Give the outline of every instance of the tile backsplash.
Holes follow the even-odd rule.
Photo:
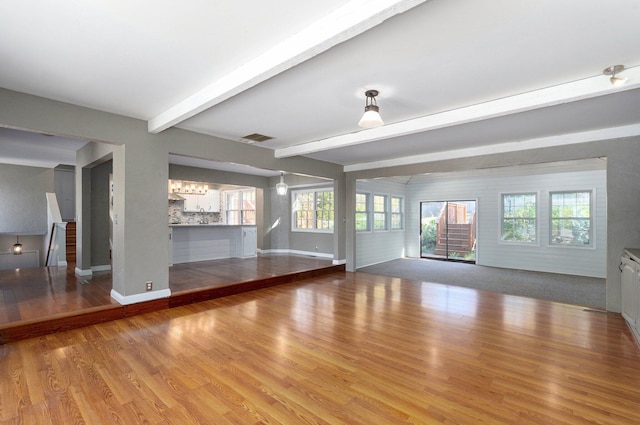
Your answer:
[[[219,212],[207,212],[203,213],[197,212],[183,212],[183,201],[178,201],[170,200],[168,208],[168,224],[183,224],[188,223],[196,224],[203,218],[209,221],[207,223],[219,223],[223,222],[223,215]]]

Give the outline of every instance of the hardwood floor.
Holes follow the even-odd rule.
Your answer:
[[[329,275],[34,338],[0,346],[0,425],[21,423],[30,424],[367,424],[640,424],[640,352],[621,316],[586,311],[581,307],[476,290],[360,273],[337,272]]]
[[[92,277],[80,277],[75,275],[73,265],[66,268],[51,267],[47,268],[7,270],[0,271],[0,344],[31,337],[148,312],[182,305],[292,281],[341,269],[345,266],[333,266],[331,260],[304,256],[274,255],[262,255],[249,259],[239,259],[235,258],[176,265],[170,268],[169,281],[172,297],[123,307],[111,298],[110,293],[112,285],[110,272],[95,273]]]

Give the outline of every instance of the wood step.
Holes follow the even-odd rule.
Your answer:
[[[67,222],[66,229],[66,259],[67,263],[76,263],[76,222]]]

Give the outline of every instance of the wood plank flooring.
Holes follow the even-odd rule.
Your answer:
[[[175,265],[169,269],[169,285],[173,295],[169,298],[123,307],[110,297],[111,286],[111,272],[96,273],[90,277],[75,276],[73,265],[66,268],[51,267],[47,268],[7,270],[0,271],[0,344],[30,337],[147,312],[167,308],[292,281],[338,270],[345,266],[333,266],[331,260],[305,256],[275,255],[260,255],[254,258],[244,259],[235,258]]]
[[[640,353],[621,316],[586,311],[582,307],[463,288],[360,273],[337,272],[329,275],[34,338],[0,346],[0,425],[11,424],[350,424],[639,424],[640,418]]]

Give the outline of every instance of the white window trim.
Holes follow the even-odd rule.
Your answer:
[[[595,218],[596,202],[596,187],[589,189],[573,189],[551,190],[548,193],[548,238],[547,243],[549,248],[568,249],[591,250],[596,250],[596,222]],[[569,192],[591,192],[590,215],[590,245],[564,244],[560,244],[552,243],[552,239],[551,235],[552,229],[552,194],[557,193],[566,193]]]
[[[372,203],[371,215],[372,213],[371,227],[373,232],[390,232],[390,198],[389,194],[383,193],[373,193],[371,201]],[[384,209],[385,217],[385,229],[375,229],[375,213],[376,215],[375,206],[375,196],[381,196],[385,197],[385,211]]]
[[[372,192],[362,191],[356,191],[356,195],[360,194],[361,195],[367,195],[367,205],[366,209],[367,223],[367,229],[355,229],[357,233],[371,233],[373,229],[372,204],[373,200],[373,196]],[[354,228],[355,226],[355,214],[360,213],[356,210],[354,213]]]
[[[316,209],[313,210],[313,217],[314,229],[300,229],[296,227],[295,212],[296,212],[294,208],[295,203],[296,193],[305,192],[314,192],[314,200],[317,192],[334,192],[333,187],[309,187],[311,188],[299,189],[291,190],[291,203],[290,207],[291,227],[291,232],[313,233],[332,234],[334,233],[334,229],[320,229],[315,228],[316,218]],[[334,227],[335,229],[335,210],[334,212]],[[335,192],[334,194],[334,210],[335,208]]]
[[[228,211],[237,211],[240,223],[236,225],[242,225],[243,217],[243,211],[254,211],[256,218],[256,223],[252,224],[245,224],[248,225],[257,225],[257,209],[251,210],[246,210],[241,208],[243,203],[243,192],[254,192],[254,196],[257,203],[257,197],[256,188],[244,190],[243,189],[231,190],[225,190],[221,191],[222,195],[223,203],[224,207],[223,216],[223,222],[228,224]],[[227,203],[227,194],[235,194],[239,194],[240,210],[229,209]]]
[[[541,246],[541,228],[540,205],[541,195],[539,191],[528,191],[524,190],[522,191],[512,191],[499,193],[498,206],[499,204],[499,224],[498,243],[503,245],[535,247]],[[504,208],[503,199],[505,195],[525,195],[528,194],[535,194],[536,198],[536,240],[532,242],[512,241],[504,240],[502,239],[504,219]]]
[[[405,201],[404,196],[390,194],[388,200],[389,198],[389,230],[393,232],[404,231],[405,225]],[[392,223],[392,218],[394,214],[392,211],[392,198],[396,198],[400,199],[400,210],[401,224],[400,228],[393,228]],[[394,213],[397,214],[399,213]]]

